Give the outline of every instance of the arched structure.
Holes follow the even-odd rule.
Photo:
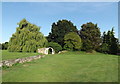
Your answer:
[[[38,53],[47,54],[45,55],[49,54],[49,49],[51,52],[51,54],[55,54],[55,52],[53,48],[51,47],[47,47],[49,48],[42,48],[38,49]]]

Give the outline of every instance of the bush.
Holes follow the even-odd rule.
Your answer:
[[[8,46],[8,42],[6,42],[1,44],[0,45],[0,49],[5,50],[7,50]]]
[[[72,51],[74,46],[72,44],[68,43],[66,44],[65,44],[63,48],[66,50]]]
[[[55,53],[57,53],[62,50],[61,44],[60,46],[58,43],[54,42],[49,42],[46,47],[52,47],[55,51]]]

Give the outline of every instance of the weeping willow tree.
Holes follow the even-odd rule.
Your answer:
[[[38,31],[40,31],[40,27],[39,27],[34,24],[32,24],[25,19],[21,20],[18,24],[20,26],[16,28],[16,31],[12,36],[9,41],[9,45],[8,50],[12,52],[14,51],[17,52],[15,51],[20,52],[37,52],[35,51],[39,48],[45,47],[47,43],[47,41],[43,34],[40,32]]]

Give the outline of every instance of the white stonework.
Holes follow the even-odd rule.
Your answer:
[[[46,55],[50,53],[48,53],[49,51],[50,48],[52,50],[51,54],[55,54],[55,52],[53,48],[51,47],[47,47],[49,48],[42,48],[38,49],[38,53],[46,54]]]

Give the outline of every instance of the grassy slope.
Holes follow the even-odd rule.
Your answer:
[[[10,68],[6,69],[3,70],[3,81],[12,82],[49,82],[78,82],[76,81],[83,82],[113,82],[118,81],[118,61],[117,56],[112,55],[98,54],[100,53],[94,54],[87,54],[83,52],[71,52],[67,53],[51,55],[46,56],[45,58],[36,60],[29,63],[22,64],[14,66]]]
[[[13,59],[25,57],[32,56],[39,55],[39,53],[26,53],[14,52],[9,52],[6,50],[2,50],[2,60]]]

